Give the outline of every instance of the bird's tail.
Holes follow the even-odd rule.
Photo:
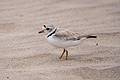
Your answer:
[[[89,35],[85,37],[88,39],[89,38],[97,38],[97,36]]]

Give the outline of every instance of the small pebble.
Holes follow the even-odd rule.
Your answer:
[[[98,43],[96,43],[96,46],[98,46]]]
[[[9,77],[6,78],[9,79]]]

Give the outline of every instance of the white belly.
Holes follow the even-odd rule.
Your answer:
[[[77,41],[69,40],[62,40],[55,38],[54,38],[51,36],[50,35],[47,39],[49,43],[53,45],[54,46],[62,48],[70,47],[79,45],[81,41],[82,40],[75,40]]]

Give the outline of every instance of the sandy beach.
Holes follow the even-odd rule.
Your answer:
[[[0,0],[0,80],[120,80],[120,0]],[[59,61],[59,57],[63,49],[56,48],[49,44],[45,38],[45,34],[38,34],[44,24],[53,24],[58,27],[68,29],[74,32],[77,32],[82,35],[85,34],[94,34],[98,36],[97,39],[89,39],[85,40],[78,46],[73,47],[68,49],[69,53],[68,60],[63,59]]]

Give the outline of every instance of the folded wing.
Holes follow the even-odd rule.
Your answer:
[[[74,41],[79,40],[84,37],[86,36],[81,36],[77,33],[74,33],[67,30],[60,30],[56,32],[54,36],[55,37],[62,40],[73,40]]]

